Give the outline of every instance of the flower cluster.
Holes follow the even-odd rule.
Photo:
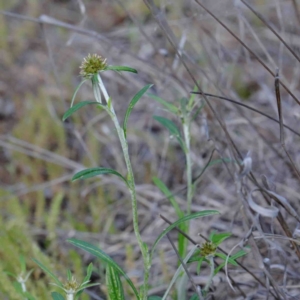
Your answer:
[[[81,71],[80,70],[80,75],[86,78],[89,78],[101,71],[105,70],[107,66],[106,61],[106,59],[104,59],[100,56],[96,54],[89,54],[88,56],[84,58],[82,63],[80,67]]]
[[[200,251],[200,255],[204,257],[206,257],[210,255],[214,255],[215,252],[217,247],[214,243],[210,242],[206,242],[201,246]]]

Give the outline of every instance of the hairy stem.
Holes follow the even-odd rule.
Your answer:
[[[207,292],[208,291],[210,286],[212,282],[213,276],[214,278],[214,273],[215,267],[213,257],[211,254],[208,258],[210,265],[210,275],[206,284],[204,288],[204,292]]]
[[[125,162],[127,169],[127,178],[128,186],[131,198],[132,205],[133,225],[134,231],[142,254],[144,265],[144,279],[143,286],[140,296],[142,300],[147,300],[148,283],[151,262],[150,261],[150,256],[148,250],[146,246],[142,240],[139,229],[138,220],[138,214],[136,192],[134,176],[128,150],[128,145],[127,141],[125,137],[124,130],[120,125],[112,103],[111,102],[108,108],[112,120],[115,126],[121,145]],[[99,86],[104,96],[107,103],[110,101],[109,97],[100,75],[98,75]]]

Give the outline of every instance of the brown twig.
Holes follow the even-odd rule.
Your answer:
[[[242,3],[258,17],[272,32],[284,45],[293,55],[298,61],[299,62],[300,62],[300,58],[299,57],[296,53],[284,40],[273,28],[263,16],[258,12],[249,4],[246,1],[242,0],[241,1]]]
[[[292,167],[300,182],[300,174],[292,158],[286,148],[285,143],[284,132],[283,125],[282,108],[280,91],[279,80],[279,76],[278,72],[280,72],[277,70],[275,78],[275,83],[274,81],[275,87],[276,98],[278,111],[280,126],[280,141],[281,145],[290,161]]]
[[[202,4],[197,0],[194,1],[202,8],[212,17],[225,29],[245,48],[246,48],[251,55],[253,55],[258,62],[274,77],[275,77],[275,75],[273,71],[253,52],[235,33],[231,30],[218,18],[209,10]],[[283,82],[279,81],[280,83],[284,88],[296,102],[300,105],[300,101],[298,99],[289,89]]]
[[[267,114],[243,103],[242,103],[226,97],[215,95],[207,93],[195,92],[190,92],[193,94],[198,94],[202,95],[203,94],[209,97],[215,97],[213,98],[224,100],[241,106],[253,111],[266,117],[280,124],[280,121]],[[283,124],[284,127],[288,129],[295,134],[300,137],[300,133],[299,133],[292,128],[288,126],[285,124]]]

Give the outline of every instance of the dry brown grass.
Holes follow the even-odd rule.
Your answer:
[[[8,218],[12,216],[6,204],[12,196],[19,196],[34,239],[48,249],[48,253],[57,261],[68,265],[68,246],[63,241],[70,236],[96,242],[128,271],[131,278],[140,284],[142,265],[132,227],[130,201],[125,187],[117,179],[108,177],[74,184],[69,182],[72,174],[81,167],[104,166],[121,171],[125,169],[119,143],[107,117],[88,108],[82,111],[66,124],[61,122],[61,116],[68,107],[74,90],[80,81],[78,68],[83,57],[90,53],[97,53],[107,58],[109,64],[131,66],[139,71],[138,75],[117,75],[111,72],[104,73],[103,78],[116,106],[118,114],[123,115],[132,96],[145,84],[154,83],[153,93],[173,103],[188,95],[197,82],[202,92],[229,98],[256,109],[278,120],[278,112],[274,84],[277,67],[282,85],[280,89],[283,122],[297,133],[284,129],[285,146],[293,161],[289,160],[280,142],[279,124],[258,113],[230,102],[213,97],[202,97],[204,107],[191,127],[194,176],[201,172],[214,148],[213,159],[231,159],[241,162],[249,151],[252,162],[252,171],[240,180],[237,174],[241,172],[239,164],[221,162],[208,168],[198,184],[191,210],[215,209],[220,211],[220,216],[192,222],[190,236],[199,243],[204,242],[197,234],[207,236],[212,230],[233,232],[233,236],[222,247],[228,252],[238,244],[250,245],[252,251],[239,262],[246,268],[229,268],[228,272],[247,299],[299,299],[299,266],[300,250],[298,246],[299,180],[296,170],[300,169],[299,140],[299,61],[268,27],[240,1],[155,1],[96,1],[45,1],[2,1],[0,63],[2,70],[0,77],[0,147],[1,212]],[[176,215],[169,203],[152,183],[151,176],[159,176],[174,193],[185,187],[185,159],[180,149],[163,128],[153,120],[152,115],[167,115],[160,105],[148,97],[139,102],[130,119],[128,135],[133,167],[136,176],[142,236],[150,245],[167,224],[159,217],[160,213],[174,222]],[[296,11],[298,1],[263,0],[249,3],[299,57],[299,20]],[[160,243],[160,253],[154,260],[151,282],[153,288],[149,293],[158,294],[164,291],[176,267],[177,259],[167,239]],[[214,280],[211,299],[244,299],[237,287],[235,292],[228,286],[225,273],[219,273]],[[261,189],[253,194],[254,201],[262,207],[277,207],[280,214],[270,219],[249,206],[249,196],[257,186]],[[45,214],[52,209],[52,200],[60,192],[63,196],[60,212],[50,220]],[[87,85],[78,94],[77,101],[92,99],[91,89]],[[185,194],[183,190],[175,196],[181,207],[186,207]],[[207,270],[203,269],[203,275],[194,277],[197,284],[205,284]],[[238,38],[236,38],[217,21],[223,22]],[[285,198],[286,204],[278,204],[279,195]],[[213,18],[201,5],[205,6],[217,19]],[[260,280],[259,284],[248,271],[252,273]],[[269,188],[264,183],[263,177],[269,181]],[[84,261],[90,261],[91,257],[83,256]],[[291,215],[289,205],[296,211]],[[91,294],[89,299],[99,299]]]

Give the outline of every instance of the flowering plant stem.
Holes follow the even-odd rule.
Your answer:
[[[188,215],[191,214],[191,207],[194,190],[192,180],[192,162],[191,155],[190,142],[191,138],[190,131],[190,114],[186,113],[182,121],[184,137],[185,147],[186,166],[187,186],[187,209],[186,211]],[[184,240],[183,252],[183,256],[185,256],[187,251],[187,239]],[[187,224],[186,231],[187,235],[189,232],[189,222]]]
[[[192,162],[191,158],[190,141],[190,121],[188,116],[187,116],[184,121],[183,126],[184,137],[186,150],[185,148],[186,163],[187,181],[187,214],[191,214],[191,207],[193,195],[192,173]]]
[[[148,283],[150,268],[151,264],[149,251],[146,245],[142,240],[139,229],[138,220],[137,200],[136,195],[135,181],[128,150],[128,144],[125,136],[124,129],[121,127],[110,98],[108,94],[104,84],[99,74],[97,77],[99,86],[103,94],[107,104],[108,111],[116,129],[121,145],[127,169],[127,179],[128,187],[131,197],[132,206],[133,224],[134,231],[142,254],[144,265],[144,279],[143,286],[140,292],[140,299],[145,300],[147,299]],[[97,93],[94,94],[98,102]]]
[[[204,291],[205,293],[208,292],[209,288],[212,283],[212,282],[214,275],[215,267],[214,263],[214,259],[213,255],[210,255],[206,258],[209,260],[210,268],[210,275],[204,288]]]

